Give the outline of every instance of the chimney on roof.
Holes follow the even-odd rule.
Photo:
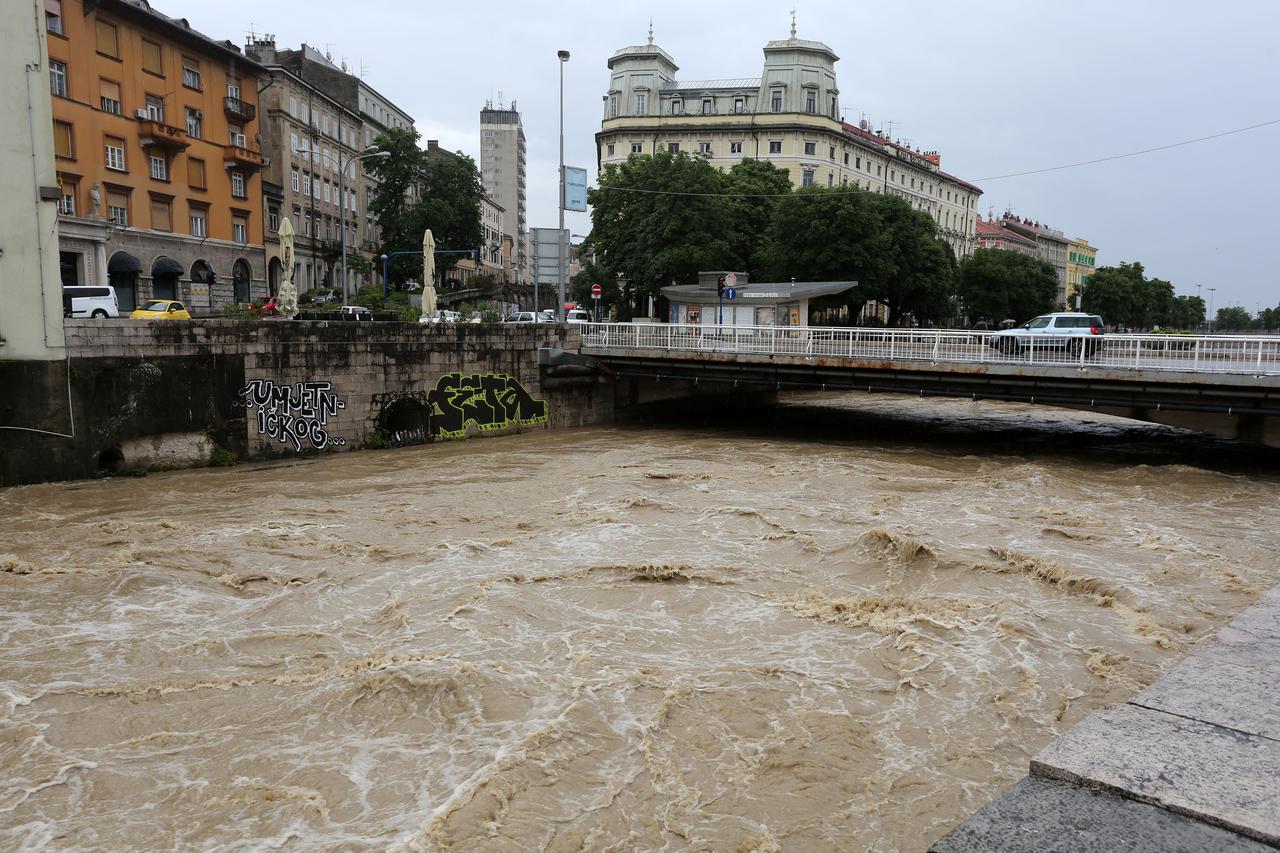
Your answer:
[[[275,36],[271,34],[265,34],[260,37],[250,39],[245,50],[246,55],[260,63],[271,65],[276,63],[276,49]]]

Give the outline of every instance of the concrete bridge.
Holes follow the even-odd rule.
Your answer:
[[[632,382],[635,400],[680,395],[675,389],[687,385],[749,388],[853,390],[1012,401],[1095,411],[1183,427],[1280,447],[1280,337],[1258,336],[1109,335],[1091,339],[1095,347],[1076,346],[1069,338],[1024,338],[1027,347],[1008,351],[992,333],[942,330],[900,330],[812,327],[761,327],[659,324],[590,324],[582,326],[581,354],[594,358],[605,371]]]

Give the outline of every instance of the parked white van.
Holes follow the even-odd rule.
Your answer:
[[[114,288],[110,285],[96,286],[77,286],[64,286],[63,295],[64,315],[68,317],[90,317],[94,318],[119,317],[119,306]]]

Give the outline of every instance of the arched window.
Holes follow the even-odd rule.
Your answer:
[[[273,296],[278,294],[280,284],[282,280],[283,272],[282,264],[279,258],[273,257],[270,261],[268,267],[268,281],[269,293]]]
[[[235,261],[232,268],[233,290],[233,301],[240,303],[249,303],[250,297],[251,269],[247,261],[241,258]]]

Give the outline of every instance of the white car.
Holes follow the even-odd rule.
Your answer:
[[[566,314],[566,323],[571,324],[580,324],[593,322],[589,312],[584,309],[571,309]]]
[[[457,323],[461,322],[461,314],[457,311],[444,309],[440,309],[435,311],[421,316],[418,322],[422,324],[453,323]]]
[[[1102,347],[1102,337],[1105,333],[1103,319],[1096,315],[1080,312],[1056,312],[1037,317],[1020,326],[993,333],[987,339],[987,344],[1006,354],[1020,353],[1029,349],[1063,348],[1073,355],[1077,355],[1083,350],[1088,356]]]
[[[119,317],[119,308],[116,294],[113,287],[109,285],[99,286],[63,286],[64,315],[68,317],[89,317],[96,318]]]
[[[547,317],[545,313],[541,312],[522,311],[518,312],[514,312],[503,319],[503,323],[544,323],[555,322]]]

